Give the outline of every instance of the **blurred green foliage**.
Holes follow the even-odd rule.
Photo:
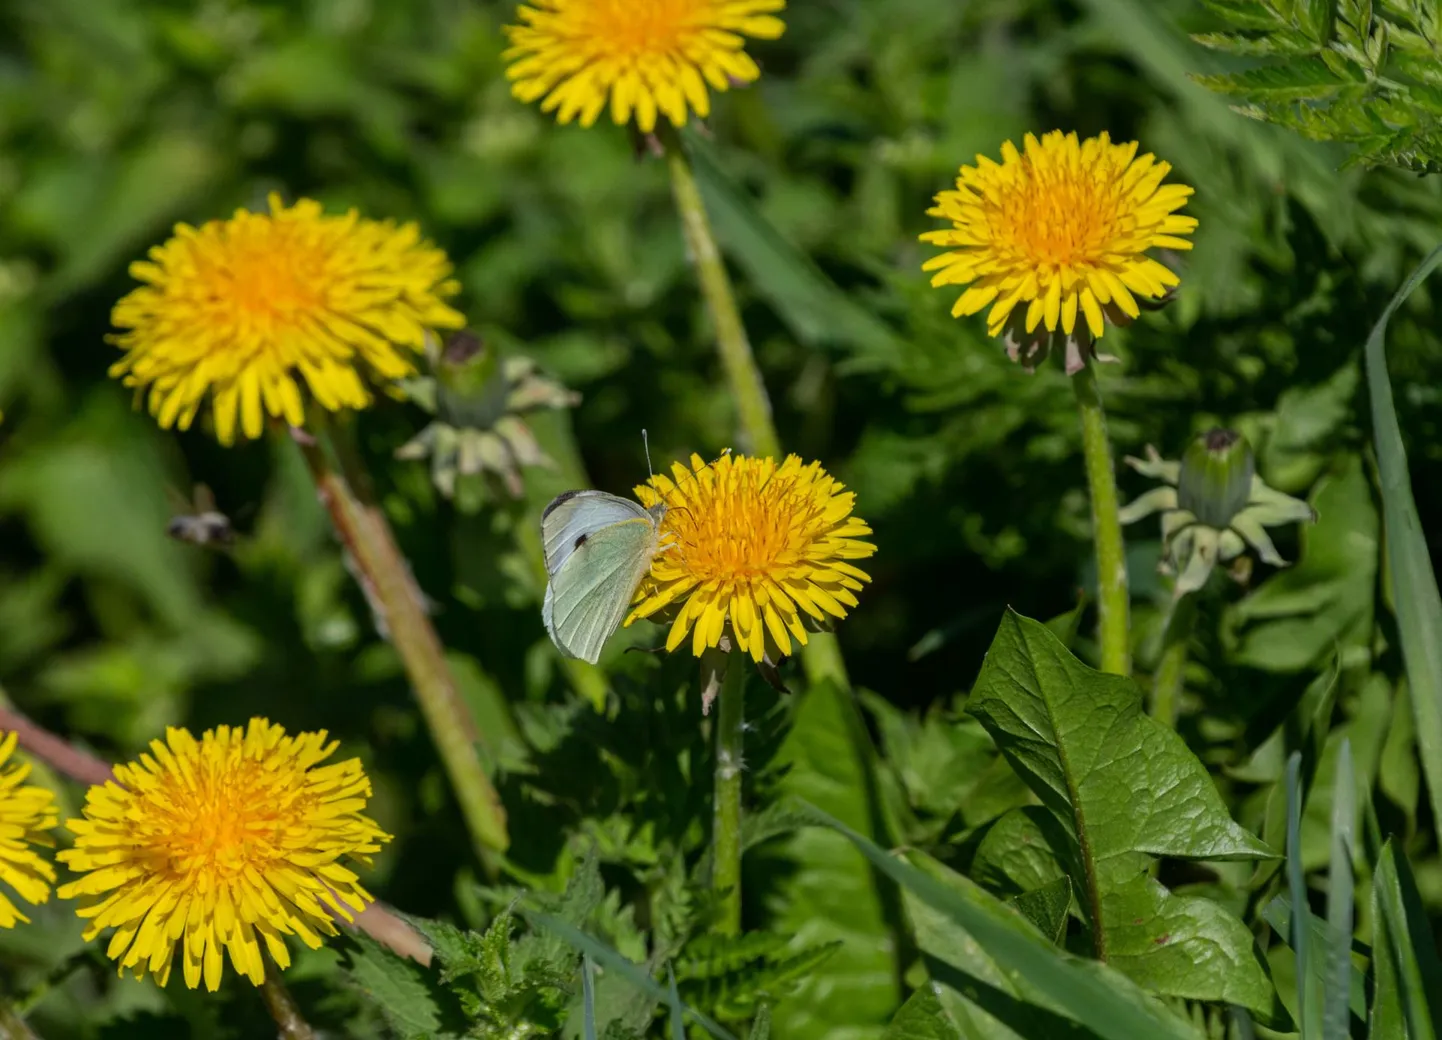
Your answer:
[[[0,7],[0,583],[0,684],[23,711],[107,757],[129,757],[169,723],[201,728],[262,713],[292,729],[328,728],[366,762],[378,786],[373,813],[396,837],[366,882],[394,906],[484,932],[510,897],[476,878],[461,823],[391,647],[379,639],[290,443],[220,448],[202,432],[163,434],[108,377],[108,308],[132,285],[125,268],[180,221],[202,222],[281,193],[416,222],[454,258],[472,325],[583,396],[574,413],[540,413],[533,428],[557,470],[529,470],[522,501],[498,494],[463,511],[434,492],[426,465],[392,458],[429,420],[419,407],[395,403],[358,417],[360,442],[487,740],[486,752],[511,815],[513,878],[558,895],[590,854],[606,891],[574,918],[635,961],[659,964],[705,928],[704,869],[710,761],[689,659],[621,651],[659,641],[640,624],[606,654],[611,700],[602,714],[575,694],[539,624],[540,585],[525,546],[541,504],[581,483],[621,493],[644,477],[643,427],[657,465],[732,444],[732,415],[659,162],[638,155],[624,130],[560,128],[510,97],[499,55],[511,4],[469,0],[10,0]],[[1008,895],[1029,888],[985,843],[992,824],[1033,800],[976,720],[959,712],[1005,606],[1046,618],[1071,610],[1090,578],[1087,509],[1070,391],[1059,369],[1024,374],[922,276],[924,209],[962,163],[1026,132],[1062,128],[1139,140],[1198,190],[1187,211],[1201,221],[1174,306],[1107,339],[1123,361],[1101,373],[1119,455],[1152,444],[1174,457],[1192,434],[1220,421],[1248,434],[1267,483],[1313,502],[1319,523],[1278,543],[1295,569],[1254,575],[1254,591],[1213,586],[1189,672],[1182,730],[1243,826],[1261,828],[1309,680],[1339,654],[1338,719],[1325,743],[1304,824],[1308,869],[1325,867],[1336,739],[1350,737],[1359,784],[1410,857],[1432,915],[1442,909],[1442,864],[1421,798],[1380,556],[1379,510],[1357,359],[1371,322],[1442,225],[1442,186],[1392,170],[1339,169],[1348,153],[1236,115],[1188,74],[1237,71],[1188,38],[1227,27],[1189,0],[792,0],[783,39],[753,49],[766,71],[758,86],[720,98],[705,154],[709,197],[786,445],[852,485],[879,547],[871,585],[840,637],[859,700],[832,685],[748,693],[747,805],[799,794],[882,845],[908,844]],[[900,900],[841,838],[762,811],[751,817],[745,923],[832,952],[770,995],[776,1037],[875,1039],[925,974]],[[251,1037],[274,1032],[248,985],[229,980],[219,998],[115,980],[64,904],[48,905],[33,928],[0,934],[0,977],[12,995],[51,983],[31,1019],[46,1038]],[[1388,354],[1425,531],[1442,531],[1442,363],[1436,305],[1425,287],[1393,322]],[[353,1036],[384,1036],[385,1023],[332,949],[304,956],[286,978],[315,1025]],[[169,496],[206,482],[242,535],[232,554],[211,554],[166,539]],[[1155,530],[1130,531],[1139,661],[1146,670],[1160,611]],[[1248,912],[1248,871],[1234,864],[1192,873],[1162,865],[1168,886]],[[475,983],[474,1000],[555,1013],[554,982],[499,975]],[[646,1020],[621,981],[601,976],[618,1037]],[[684,991],[715,1004],[734,992],[696,979]],[[1147,482],[1124,473],[1127,497]]]

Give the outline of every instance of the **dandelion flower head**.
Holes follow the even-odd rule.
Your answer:
[[[653,132],[660,112],[678,127],[685,124],[690,110],[703,119],[710,113],[709,88],[719,91],[760,78],[760,68],[744,50],[745,38],[774,39],[782,35],[785,24],[774,14],[784,9],[786,0],[531,0],[518,8],[519,25],[506,27],[511,46],[504,54],[515,97],[527,103],[540,100],[543,112],[555,111],[558,122],[591,126],[609,104],[611,119],[620,126],[634,119],[641,132]]]
[[[626,624],[670,608],[675,611],[666,643],[668,652],[680,647],[689,633],[694,656],[719,645],[728,627],[738,648],[758,661],[791,654],[793,638],[800,646],[808,642],[808,630],[844,618],[869,576],[850,562],[874,555],[875,546],[863,539],[871,534],[870,526],[852,514],[855,497],[816,463],[805,464],[793,454],[778,465],[774,459],[724,455],[710,464],[693,454],[690,469],[679,463],[634,491],[647,508],[664,499],[668,506],[662,525],[662,546],[637,594],[637,602]]]
[[[390,838],[363,813],[372,787],[358,759],[322,765],[338,746],[324,731],[287,736],[281,726],[253,718],[247,728],[221,726],[195,739],[188,730],[172,728],[134,763],[115,767],[115,780],[89,789],[81,818],[65,822],[77,840],[57,857],[82,878],[59,888],[60,897],[82,899],[78,914],[89,921],[85,940],[113,928],[106,955],[141,978],[148,972],[164,987],[177,956],[188,987],[219,988],[226,952],[235,970],[259,986],[265,975],[261,944],[281,970],[291,963],[283,937],[291,934],[312,948],[320,947],[322,935],[336,935],[335,918],[349,921],[373,899],[342,861],[347,855],[365,863]]]
[[[1009,141],[1003,145],[1000,164],[980,155],[975,166],[962,166],[954,190],[940,192],[928,214],[951,221],[952,228],[924,233],[921,240],[949,250],[925,262],[934,286],[967,286],[953,307],[953,316],[973,315],[988,307],[988,335],[1000,335],[1014,315],[1029,335],[1040,327],[1071,336],[1081,318],[1092,339],[1103,337],[1108,310],[1124,321],[1139,316],[1138,298],[1158,301],[1180,282],[1176,273],[1146,254],[1153,247],[1188,251],[1197,220],[1176,214],[1194,190],[1186,185],[1162,183],[1172,167],[1148,154],[1137,157],[1138,143],[1113,144],[1106,133],[1080,142],[1076,134],[1054,131],[1039,138],[1027,133],[1021,152]]]
[[[329,411],[366,407],[371,400],[363,375],[388,382],[412,375],[428,330],[462,327],[465,319],[443,301],[460,289],[445,253],[422,240],[416,225],[363,219],[354,210],[343,216],[325,215],[317,201],[302,199],[289,209],[273,194],[266,213],[238,210],[230,220],[176,226],[175,235],[129,269],[142,284],[115,305],[111,321],[123,331],[110,339],[126,353],[109,372],[148,397],[149,409],[163,427],[188,428],[208,395],[212,395],[216,436],[231,445],[238,429],[248,438],[260,437],[265,414],[299,427],[304,421],[303,385],[311,400]]]
[[[16,733],[10,732],[0,739],[0,882],[29,904],[39,904],[47,901],[55,875],[54,867],[34,850],[34,846],[52,845],[48,832],[59,822],[52,793],[46,789],[25,783],[31,768],[28,763],[9,763],[17,744]],[[5,890],[0,890],[0,928],[13,928],[17,922],[29,922],[28,918],[15,905]]]

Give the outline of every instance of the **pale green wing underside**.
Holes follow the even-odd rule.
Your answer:
[[[547,575],[554,575],[563,567],[576,547],[604,528],[630,520],[644,520],[651,514],[639,503],[597,490],[568,491],[551,502],[542,515],[541,527]]]
[[[657,550],[659,528],[650,515],[613,523],[594,533],[573,549],[549,579],[543,606],[543,620],[553,641],[563,653],[595,664],[605,643],[622,622],[633,597]]]

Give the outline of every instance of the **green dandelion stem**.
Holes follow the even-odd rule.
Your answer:
[[[280,1040],[315,1040],[316,1034],[303,1017],[293,998],[279,976],[279,969],[272,963],[268,963],[260,992],[268,1010],[279,1029]]]
[[[336,532],[354,562],[357,580],[401,659],[414,694],[445,767],[480,860],[491,871],[495,852],[504,852],[509,843],[505,810],[483,767],[476,745],[482,738],[474,718],[460,694],[444,654],[444,648],[424,608],[422,596],[379,505],[360,499],[353,484],[334,468],[320,444],[305,434],[295,437]]]
[[[7,1001],[0,1000],[0,1040],[38,1040],[37,1036],[27,1025],[23,1019]]]
[[[741,930],[741,872],[742,842],[741,838],[745,663],[738,652],[736,661],[732,662],[733,653],[709,649],[702,659],[703,697],[716,696],[714,813],[712,851],[712,887],[719,895],[719,919],[715,927],[721,935],[739,935]]]
[[[667,125],[662,134],[675,199],[687,243],[716,332],[718,351],[734,398],[746,450],[755,455],[780,457],[781,451],[767,391],[743,325],[727,270],[713,233],[709,217],[685,147],[679,135]]]
[[[774,423],[770,400],[741,318],[727,269],[715,238],[705,204],[682,138],[665,122],[657,131],[665,149],[676,204],[681,218],[687,245],[716,331],[717,346],[738,413],[739,426],[747,450],[756,456],[782,458],[782,451]],[[831,678],[844,688],[850,687],[846,668],[835,635],[819,632],[802,650],[803,664],[809,682],[815,683]]]
[[[1170,728],[1175,728],[1179,712],[1179,700],[1184,687],[1184,676],[1195,619],[1195,597],[1188,593],[1176,600],[1170,608],[1163,627],[1161,652],[1153,678],[1152,693],[1150,706],[1152,716]]]
[[[1102,671],[1122,675],[1130,675],[1128,581],[1114,465],[1107,429],[1106,418],[1094,371],[1094,363],[1089,359],[1071,379],[1077,399],[1081,423],[1084,460],[1089,489],[1098,574],[1099,639]]]

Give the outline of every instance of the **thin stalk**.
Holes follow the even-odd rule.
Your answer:
[[[1091,360],[1071,378],[1077,400],[1081,424],[1084,461],[1089,488],[1098,576],[1099,639],[1102,671],[1123,675],[1130,674],[1128,581],[1114,465],[1103,406]]]
[[[720,651],[709,651],[703,660],[704,686],[720,685],[715,726],[715,774],[712,855],[712,888],[719,893],[720,916],[716,928],[722,935],[739,935],[741,930],[741,869],[742,849],[741,834],[745,667],[741,661],[731,662],[733,654]]]
[[[279,976],[279,968],[270,962],[259,990],[269,1012],[279,1028],[279,1040],[315,1040],[315,1032],[305,1019]]]
[[[1180,697],[1184,687],[1184,676],[1195,619],[1194,595],[1186,594],[1172,604],[1164,623],[1161,654],[1153,678],[1151,715],[1174,730],[1178,718]]]
[[[679,133],[664,121],[658,133],[664,146],[674,197],[688,248],[716,333],[718,350],[738,414],[740,429],[747,451],[757,456],[781,459],[782,452],[766,387],[743,325],[727,269],[713,232],[711,222],[688,154]],[[832,678],[843,687],[850,687],[845,665],[834,635],[823,634],[810,640],[802,651],[803,665],[810,683]]]
[[[774,425],[770,401],[737,308],[734,293],[685,147],[675,130],[666,125],[662,135],[674,195],[689,251],[716,331],[718,351],[732,392],[747,450],[757,455],[780,457],[780,444]]]
[[[504,852],[509,843],[505,810],[483,767],[476,746],[482,735],[460,694],[409,567],[379,506],[359,499],[352,484],[332,466],[321,446],[307,435],[294,436],[336,532],[354,562],[357,579],[386,634],[402,660],[414,694],[449,777],[479,858],[488,871],[494,868],[494,852]]]
[[[37,1036],[28,1026],[23,1019],[6,1000],[0,1000],[0,1040],[38,1040]]]

